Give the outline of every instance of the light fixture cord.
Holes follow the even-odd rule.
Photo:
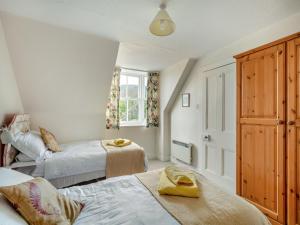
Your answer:
[[[159,7],[162,11],[163,10],[166,8],[166,4],[165,3],[161,3]]]

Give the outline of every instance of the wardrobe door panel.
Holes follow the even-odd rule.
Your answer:
[[[273,47],[273,48],[245,57],[243,62],[241,66],[241,91],[242,100],[241,104],[242,108],[242,117],[248,117],[271,118],[276,118],[277,114],[277,86],[277,47]]]
[[[275,216],[277,211],[277,202],[276,198],[277,188],[277,157],[276,153],[278,151],[277,141],[278,137],[277,126],[246,125],[242,125],[241,129],[242,133],[242,141],[241,145],[243,150],[242,155],[243,160],[242,167],[243,172],[242,175],[242,186],[241,195],[253,202],[275,213],[271,213]]]
[[[295,224],[300,224],[300,202],[299,198],[300,192],[300,99],[299,101],[300,91],[300,38],[297,38],[288,42],[287,55],[287,71],[288,77],[287,92],[288,96],[287,107],[287,127],[288,131],[287,140],[287,184],[288,188],[287,197],[288,219],[288,224],[294,225]]]
[[[238,194],[242,196],[255,205],[270,218],[283,224],[285,220],[285,121],[286,117],[285,112],[286,108],[285,101],[286,94],[285,83],[286,78],[285,73],[285,44],[279,44],[245,56],[237,60],[237,83],[238,89],[237,98],[238,102],[237,115],[237,190]]]

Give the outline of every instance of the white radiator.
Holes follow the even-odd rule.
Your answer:
[[[175,140],[172,141],[173,145],[172,152],[172,157],[176,158],[176,159],[185,163],[190,164],[192,163],[192,144],[190,143],[186,143]]]

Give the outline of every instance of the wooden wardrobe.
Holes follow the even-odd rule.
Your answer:
[[[300,191],[300,32],[279,40],[235,56],[237,63],[237,193],[259,208],[270,220],[272,224],[300,224],[300,201],[299,197]]]

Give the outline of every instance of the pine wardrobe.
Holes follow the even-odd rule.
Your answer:
[[[300,224],[300,99],[300,32],[235,56],[237,63],[237,180],[237,194],[243,197],[256,206],[268,217],[272,224],[287,224],[291,225]]]

